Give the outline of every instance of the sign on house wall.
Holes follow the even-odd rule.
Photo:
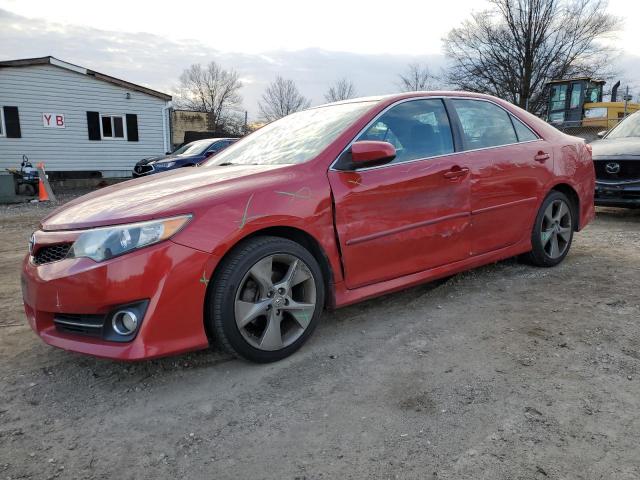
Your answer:
[[[43,113],[42,116],[43,126],[46,128],[65,128],[65,121],[64,114],[54,113]]]

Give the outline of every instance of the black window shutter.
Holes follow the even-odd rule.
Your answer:
[[[3,108],[5,124],[7,138],[21,138],[21,131],[19,117],[18,107],[12,106],[5,106]]]
[[[87,114],[88,136],[89,140],[101,140],[100,125],[100,117],[98,112],[87,111],[86,114]]]
[[[127,137],[128,141],[139,141],[138,129],[137,114],[126,114],[126,119]]]

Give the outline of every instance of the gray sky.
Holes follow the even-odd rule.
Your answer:
[[[441,2],[395,0],[391,2],[375,0],[362,1],[326,0],[318,4],[286,0],[256,1],[252,0],[236,3],[188,0],[172,4],[170,9],[142,2],[114,0],[100,4],[84,1],[0,0],[0,60],[52,55],[64,60],[171,93],[182,70],[193,63],[215,60],[226,67],[238,70],[245,85],[242,91],[245,108],[253,115],[257,110],[256,103],[267,84],[279,74],[296,81],[300,90],[316,104],[323,102],[323,94],[331,82],[341,77],[352,79],[360,96],[396,92],[397,76],[410,61],[426,62],[436,74],[445,64],[441,51],[441,38],[452,28],[460,24],[472,11],[486,8],[485,0],[453,0]],[[633,29],[633,20],[629,20],[618,36],[610,41],[625,50],[618,61],[623,78],[640,78],[640,29]],[[637,20],[640,8],[637,1],[611,0],[609,11],[619,16]]]

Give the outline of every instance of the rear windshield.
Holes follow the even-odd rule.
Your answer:
[[[344,131],[349,126],[364,113],[373,106],[376,102],[356,102],[328,106],[311,109],[291,114],[283,118],[268,124],[246,138],[232,145],[204,165],[209,166],[216,165],[277,164],[293,164],[305,162],[315,157]]]

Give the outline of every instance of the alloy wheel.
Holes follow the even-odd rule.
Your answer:
[[[268,351],[280,350],[292,344],[305,332],[313,317],[316,306],[316,283],[311,271],[304,261],[292,254],[274,254],[263,258],[254,264],[247,272],[240,283],[235,296],[234,311],[236,324],[242,336],[249,344],[258,349]]]
[[[556,259],[562,256],[569,246],[571,240],[572,230],[572,224],[571,209],[564,200],[559,199],[550,203],[545,210],[542,220],[541,233],[541,239],[543,248],[547,256],[552,259]]]

